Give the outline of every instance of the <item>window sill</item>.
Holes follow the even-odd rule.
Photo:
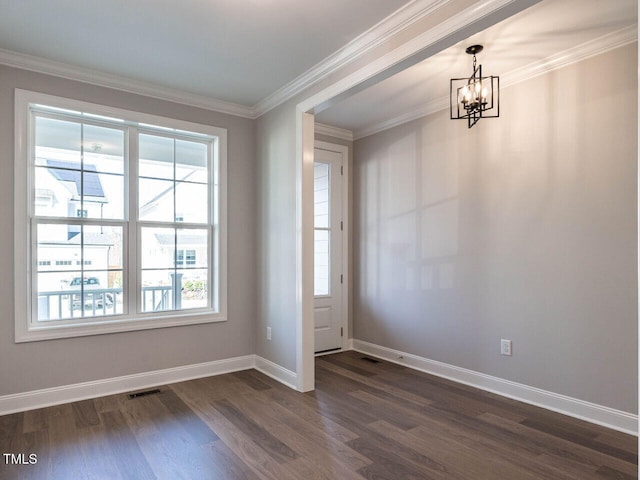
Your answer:
[[[223,313],[213,312],[200,312],[194,313],[176,314],[169,316],[162,316],[144,317],[135,319],[127,318],[115,320],[97,321],[82,324],[50,325],[43,324],[37,325],[25,325],[20,330],[16,324],[15,341],[17,343],[96,335],[181,326],[209,323],[223,322],[227,320]]]

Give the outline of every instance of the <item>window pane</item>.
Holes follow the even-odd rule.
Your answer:
[[[184,180],[192,182],[208,183],[208,178],[207,159],[208,153],[207,144],[181,140],[176,140],[176,180]]]
[[[327,228],[329,225],[329,179],[330,169],[328,164],[320,163],[314,163],[314,226],[317,228]]]
[[[78,297],[73,304],[73,309],[82,311],[84,317],[111,315],[122,312],[122,300],[118,301],[117,296],[122,293],[120,289],[112,289],[108,288],[109,276],[109,272],[105,271],[93,271],[82,276],[83,289],[82,302]],[[80,283],[79,278],[75,278],[74,282]],[[119,304],[120,312],[116,312]]]
[[[208,213],[208,190],[207,185],[184,183],[176,183],[176,221],[192,223],[207,223]]]
[[[85,167],[90,164],[95,167],[96,171],[106,173],[124,174],[124,132],[121,130],[85,124],[83,127],[83,150]]]
[[[122,313],[123,309],[123,300],[124,302],[123,293],[123,271],[114,270],[110,270],[108,273],[107,286],[114,295],[116,300],[117,313]]]
[[[73,318],[82,316],[82,310],[73,308],[74,303],[80,301],[81,295],[81,286],[73,284],[73,278],[81,278],[81,272],[77,271],[69,271],[67,272],[46,272],[37,274],[37,292],[38,298],[37,309],[38,313],[37,317],[38,321],[43,321]]]
[[[39,224],[37,228],[37,248],[36,257],[38,273],[38,320],[45,320],[119,314],[123,313],[122,264],[122,226],[86,226],[70,224]],[[110,267],[118,270],[107,271]]]
[[[181,229],[177,231],[177,247],[176,266],[181,267],[206,268],[208,265],[208,250],[207,243],[208,231],[203,229]]]
[[[173,270],[151,270],[142,272],[142,312],[148,312],[174,310],[174,304],[175,292],[180,290],[178,284],[174,288],[175,271]]]
[[[35,176],[35,214],[39,216],[55,216],[77,218],[77,212],[81,211],[80,193],[81,185],[81,170],[68,170],[53,168],[36,167]],[[68,166],[74,168],[79,165],[69,163]],[[51,161],[46,161],[45,165],[50,165]]]
[[[325,230],[315,230],[314,239],[314,295],[329,295],[330,291],[330,286],[329,277],[330,271],[329,256],[329,232]]]
[[[81,124],[79,123],[41,117],[36,117],[35,122],[35,159],[36,165],[46,165],[47,161],[61,161],[70,163],[76,166],[72,168],[79,169],[81,160]]]
[[[39,216],[53,216],[75,218],[122,219],[124,211],[124,177],[120,175],[99,174],[95,170],[95,166],[85,164],[85,170],[78,170],[79,164],[68,162],[46,160],[43,167],[36,167],[35,178],[35,214]]]
[[[122,227],[116,226],[85,226],[70,224],[39,224],[37,228],[37,259],[38,271],[60,271],[122,269],[123,265]]]
[[[139,134],[139,175],[144,177],[168,179],[174,179],[174,140],[170,138],[145,134]]]
[[[197,270],[179,270],[177,275],[181,275],[181,298],[180,309],[185,309],[200,308],[207,307],[208,303],[208,290],[207,279],[208,271],[205,269]]]
[[[173,181],[145,179],[141,178],[139,181],[139,215],[141,220],[146,221],[155,221],[174,222],[174,187]]]
[[[36,167],[35,184],[35,214],[41,216],[49,216],[122,219],[124,212],[124,133],[120,130],[55,119],[36,117]],[[101,172],[111,172],[119,175],[102,175]],[[81,151],[81,142],[84,138],[84,151]]]
[[[208,229],[179,229],[146,227],[141,229],[142,243],[142,307],[144,312],[199,308],[208,305],[206,282],[208,273]],[[167,268],[176,266],[181,269]],[[177,249],[174,247],[177,240]],[[186,285],[187,291],[183,291]]]
[[[124,178],[122,175],[104,174],[100,174],[90,170],[83,171],[83,192],[84,192],[82,205],[83,215],[86,218],[103,219],[124,219]]]
[[[109,274],[115,275],[121,284],[121,272],[93,272],[89,274],[78,271],[64,272],[38,273],[38,320],[46,320],[122,314],[122,288],[107,288]],[[56,289],[57,284],[61,286]]]
[[[161,269],[174,267],[175,257],[175,229],[169,228],[157,228],[145,227],[141,229],[141,256],[142,254],[141,264],[143,269]]]
[[[36,259],[38,263],[38,271],[66,271],[79,270],[76,262],[81,261],[80,233],[81,229],[81,225],[63,224],[42,224],[37,226],[37,246]]]
[[[83,258],[85,270],[123,270],[123,231],[122,227],[116,226],[84,226],[84,241]],[[112,283],[108,282],[107,287],[113,287]]]

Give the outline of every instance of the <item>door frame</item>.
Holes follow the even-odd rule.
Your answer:
[[[341,268],[343,277],[342,288],[342,297],[341,314],[343,333],[341,340],[341,349],[330,352],[328,353],[335,353],[339,351],[344,351],[349,349],[349,322],[350,318],[349,314],[350,296],[350,269],[351,265],[349,253],[350,253],[350,218],[349,214],[351,201],[349,185],[350,166],[349,147],[345,145],[336,144],[324,141],[314,140],[314,149],[319,149],[339,153],[342,155],[342,172],[341,176],[342,184],[341,215],[343,224],[342,233],[342,263]],[[314,354],[318,356],[323,354]]]

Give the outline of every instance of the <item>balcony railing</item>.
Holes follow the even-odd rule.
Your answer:
[[[48,291],[38,292],[38,320],[42,321],[95,316],[116,315],[123,313],[123,293],[122,288],[103,288],[101,289],[85,289],[83,300],[81,289]],[[143,311],[148,312],[181,309],[181,294],[173,295],[173,286],[149,286],[142,288],[142,301]]]

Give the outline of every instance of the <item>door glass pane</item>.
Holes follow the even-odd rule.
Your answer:
[[[330,260],[329,249],[330,233],[329,229],[330,221],[330,165],[325,163],[320,163],[316,162],[314,165],[314,227],[316,228],[314,242],[314,292],[315,296],[329,295],[330,291]]]
[[[319,163],[314,163],[314,226],[317,228],[329,228],[329,184],[330,168],[329,164]]]
[[[329,231],[325,230],[315,230],[314,239],[314,295],[329,295],[330,291],[330,283],[329,279],[330,271],[330,262]]]

